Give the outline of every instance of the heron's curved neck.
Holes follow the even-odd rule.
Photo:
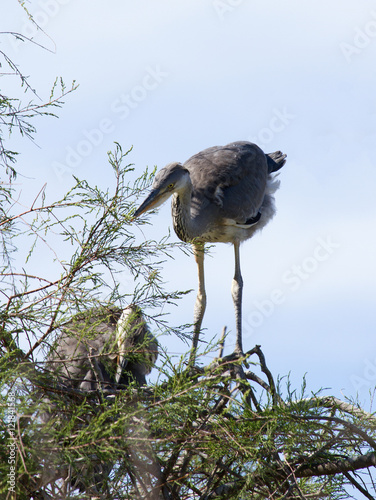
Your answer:
[[[172,216],[174,229],[178,237],[183,241],[188,242],[199,236],[200,232],[196,226],[192,216],[191,210],[192,188],[192,184],[189,178],[183,189],[180,190],[174,193],[172,200]]]

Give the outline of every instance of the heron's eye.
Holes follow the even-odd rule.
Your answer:
[[[168,186],[168,189],[171,190],[174,188],[174,184],[172,183],[171,182]]]

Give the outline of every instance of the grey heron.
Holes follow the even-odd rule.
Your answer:
[[[156,339],[149,331],[139,308],[131,304],[123,310],[115,307],[92,309],[74,317],[63,328],[48,356],[48,367],[63,385],[85,391],[96,390],[100,385],[102,389],[115,390],[134,381],[140,386],[146,384],[146,375],[149,374],[158,356],[158,345]]]
[[[274,193],[279,186],[279,182],[274,175],[285,163],[286,155],[278,151],[267,155],[255,144],[244,141],[237,141],[224,146],[217,146],[206,149],[191,157],[183,164],[175,162],[169,164],[157,173],[149,195],[134,214],[134,218],[161,205],[172,195],[172,216],[174,229],[178,237],[183,241],[192,243],[198,268],[198,290],[194,313],[194,328],[192,352],[192,358],[195,358],[203,318],[206,306],[206,297],[204,275],[204,244],[218,242],[233,243],[235,253],[235,271],[231,291],[235,308],[236,330],[236,341],[235,352],[242,355],[242,319],[241,312],[243,281],[241,275],[239,249],[240,243],[250,238],[268,223],[275,214]]]
[[[146,375],[149,374],[158,357],[158,342],[150,332],[138,306],[131,305],[122,310],[116,307],[104,307],[94,308],[74,316],[69,322],[65,323],[51,348],[47,358],[46,369],[57,381],[59,389],[75,389],[83,392],[98,391],[108,396],[116,393],[133,382],[138,386],[146,385]],[[73,472],[69,467],[62,466],[55,469],[53,464],[46,468],[46,477],[41,479],[41,485],[46,485],[61,478],[75,490],[86,493],[93,498],[100,498],[96,495],[105,487],[106,479],[115,465],[94,460],[90,465],[76,465]],[[44,399],[48,406],[48,413],[41,415],[43,421],[48,422],[53,415],[62,419],[66,418],[63,412],[59,411],[48,398]]]

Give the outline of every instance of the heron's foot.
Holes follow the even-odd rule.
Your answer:
[[[244,353],[242,349],[238,346],[236,346],[233,354],[234,358],[241,361],[247,369],[249,369],[249,365],[247,360],[248,356],[248,355]]]
[[[240,352],[236,350],[234,350],[234,352],[225,356],[221,357],[217,357],[216,360],[219,363],[228,363],[241,361],[243,363],[247,363],[246,358],[247,356],[242,352]]]
[[[235,353],[240,356],[244,356],[243,350],[238,344],[235,346],[234,353]]]

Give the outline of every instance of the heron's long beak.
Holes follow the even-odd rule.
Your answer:
[[[166,193],[161,193],[160,190],[156,189],[151,191],[149,195],[135,212],[133,216],[133,218],[137,218],[138,217],[147,211],[157,207],[165,201],[165,197],[164,194]]]

